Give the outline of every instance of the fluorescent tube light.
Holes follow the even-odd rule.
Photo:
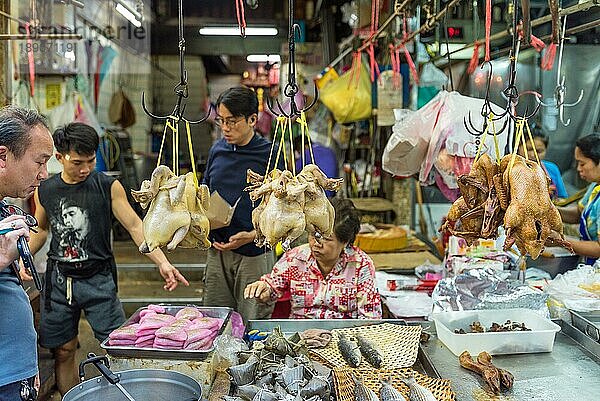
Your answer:
[[[267,62],[272,63],[280,63],[281,59],[280,55],[276,55],[256,54],[252,54],[247,56],[246,60],[249,62],[263,63]]]
[[[135,26],[138,27],[142,26],[140,21],[133,12],[122,4],[123,3],[118,2],[116,6],[116,11],[117,11],[125,18]],[[140,18],[141,20],[141,15]]]
[[[220,36],[240,36],[240,31],[239,27],[227,26],[214,26],[212,27],[206,27],[200,28],[199,32],[201,35]],[[245,32],[246,36],[276,36],[278,33],[278,29],[273,27],[246,27]]]

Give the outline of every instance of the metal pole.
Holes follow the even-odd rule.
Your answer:
[[[573,14],[582,11],[586,11],[593,7],[599,6],[600,2],[597,0],[593,0],[583,3],[574,5],[570,7],[563,9],[559,10],[559,16],[564,16]],[[552,17],[550,14],[532,21],[530,26],[535,27],[551,21]],[[490,41],[494,41],[512,35],[511,31],[507,29],[490,36]],[[474,43],[470,43],[459,49],[455,50],[450,53],[451,55],[459,52],[474,46]],[[437,61],[446,55],[434,57],[431,61],[433,62]]]

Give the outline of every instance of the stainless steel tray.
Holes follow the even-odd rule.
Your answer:
[[[101,347],[106,350],[108,354],[114,357],[139,358],[159,359],[180,360],[203,360],[214,350],[214,346],[206,350],[172,350],[149,348],[126,346],[114,346],[108,345],[109,337],[101,343]],[[195,305],[179,305],[159,304],[165,308],[167,314],[174,315],[181,309],[189,306],[198,308],[205,316],[223,319],[223,323],[217,335],[221,335],[228,325],[232,309],[227,307],[203,307]],[[139,314],[144,307],[137,309],[133,314],[121,327],[127,326],[131,324],[138,323],[140,319]]]
[[[600,311],[590,312],[577,312],[570,310],[571,317],[573,326],[575,327],[595,342],[600,343]]]

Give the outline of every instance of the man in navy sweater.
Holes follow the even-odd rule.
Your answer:
[[[213,243],[207,254],[204,297],[204,305],[232,307],[247,320],[269,318],[274,304],[264,305],[244,298],[243,292],[247,285],[259,279],[262,275],[270,272],[274,263],[273,253],[266,249],[257,247],[254,242],[256,235],[252,222],[251,214],[254,207],[246,190],[246,172],[248,168],[260,174],[265,174],[272,144],[254,132],[258,111],[258,100],[254,91],[244,87],[229,88],[220,95],[216,103],[217,113],[215,121],[222,131],[223,137],[212,146],[209,152],[204,181],[212,193],[216,191],[231,205],[238,203],[229,226],[210,231],[210,238]]]

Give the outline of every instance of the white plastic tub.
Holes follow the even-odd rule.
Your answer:
[[[546,352],[552,352],[556,332],[560,331],[560,326],[528,309],[506,309],[502,310],[478,310],[445,312],[433,314],[438,338],[458,357],[465,349],[472,355],[476,355],[483,351],[487,352],[492,355]],[[532,331],[471,333],[463,334],[455,334],[454,329],[462,329],[469,332],[469,326],[475,321],[479,321],[483,327],[489,328],[493,322],[503,324],[508,320],[523,323]]]

